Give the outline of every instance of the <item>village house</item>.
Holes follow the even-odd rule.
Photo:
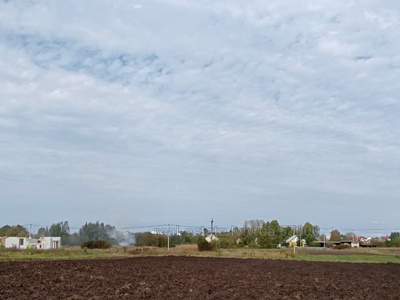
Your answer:
[[[5,248],[29,249],[59,249],[61,246],[61,237],[45,237],[43,236],[37,239],[36,239],[24,237],[6,237],[5,240],[4,244]]]
[[[285,241],[285,245],[286,243],[289,247],[293,247],[298,246],[299,238],[297,235],[293,235]],[[302,247],[306,246],[306,242],[305,239],[301,239],[300,244],[301,248]]]

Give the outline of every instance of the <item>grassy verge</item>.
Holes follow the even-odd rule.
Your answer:
[[[313,261],[336,262],[340,262],[363,263],[400,263],[400,258],[392,255],[378,254],[370,255],[366,254],[358,255],[319,255],[299,254],[294,257],[295,260],[304,261]]]
[[[84,259],[105,258],[118,257],[123,256],[123,252],[121,248],[101,249],[81,249],[78,247],[73,247],[69,248],[65,248],[54,250],[32,250],[4,249],[0,249],[0,260],[21,260],[44,259]]]
[[[343,262],[362,263],[400,263],[400,256],[399,249],[355,249],[344,251],[339,250],[337,251],[327,250],[307,251],[307,249],[302,249],[293,254],[293,249],[253,249],[249,248],[219,249],[215,251],[206,251],[202,252],[198,251],[196,245],[181,245],[170,249],[150,247],[113,247],[109,249],[82,249],[78,247],[63,248],[56,250],[32,250],[0,249],[0,261],[9,260],[55,259],[85,259],[108,258],[118,258],[140,256],[188,256],[211,257],[253,259],[251,258],[308,261]]]

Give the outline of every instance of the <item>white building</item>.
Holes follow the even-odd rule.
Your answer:
[[[285,241],[285,243],[289,245],[289,247],[295,246],[299,246],[297,245],[299,241],[300,240],[300,245],[298,245],[303,247],[307,244],[306,243],[305,239],[301,239],[301,241],[298,236],[296,235],[294,235],[292,236]]]
[[[26,249],[30,248],[37,249],[57,249],[61,247],[61,237],[41,237],[38,239],[33,239],[25,237],[6,237],[5,240],[5,248],[9,248]]]
[[[205,238],[208,243],[211,243],[213,241],[218,241],[218,238],[213,234],[208,235],[206,238]]]

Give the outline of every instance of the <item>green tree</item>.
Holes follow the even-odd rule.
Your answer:
[[[183,240],[183,244],[192,244],[196,243],[197,239],[197,238],[193,233],[184,231],[182,233],[181,231],[181,236]]]
[[[6,225],[1,228],[0,229],[0,236],[17,237],[28,237],[29,235],[29,233],[27,229],[21,225],[12,226]]]
[[[260,232],[258,236],[258,242],[260,247],[265,248],[275,248],[280,244],[283,242],[283,235],[284,231],[282,231],[282,229],[277,220],[272,220],[272,221],[264,223]]]
[[[259,233],[255,229],[246,227],[243,227],[242,229],[237,232],[237,236],[240,242],[239,241],[239,246],[243,246],[256,247],[258,243],[258,237]]]
[[[197,244],[199,252],[200,251],[213,251],[217,250],[217,242],[215,241],[208,242],[204,236],[199,236],[198,239]]]
[[[0,228],[0,236],[10,236],[7,234],[11,228],[11,226],[7,225],[6,225]]]
[[[109,232],[115,231],[115,227],[114,227],[110,225],[106,225],[98,221],[95,223],[90,223],[92,222],[86,223],[80,228],[79,233],[80,238],[82,243],[83,242],[93,240],[105,240],[113,244],[117,244],[117,241],[109,235]]]
[[[377,247],[385,247],[385,241],[383,241],[378,238],[373,238],[371,241],[371,245]]]
[[[390,241],[385,242],[387,243],[385,244],[390,247],[400,247],[400,232],[391,232],[390,237],[389,235]]]
[[[237,246],[237,242],[239,238],[239,237],[237,233],[238,231],[237,227],[236,230],[232,230],[232,229],[228,232],[221,232],[217,234],[218,241],[217,243],[219,248],[233,248]]]
[[[135,245],[140,247],[145,246],[156,246],[157,244],[157,240],[156,235],[151,233],[152,232],[138,232],[136,233],[135,234]]]
[[[69,225],[68,221],[64,221],[62,222],[56,223],[51,225],[48,232],[49,236],[54,237],[61,237],[61,244],[64,245],[69,245],[70,231]]]
[[[162,234],[154,234],[150,232],[137,232],[139,233],[135,233],[136,246],[140,246],[141,247],[145,246],[162,247],[167,247],[168,243],[168,238],[166,235]],[[171,239],[170,241],[170,247],[171,245]]]
[[[353,232],[347,232],[345,235],[344,239],[354,242],[357,242],[356,234]]]
[[[390,237],[390,238],[392,241],[395,240],[400,240],[400,232],[391,232]]]
[[[302,228],[302,231],[301,238],[305,240],[307,245],[309,245],[313,243],[317,238],[319,235],[319,229],[318,227],[313,225],[309,222],[306,222]]]
[[[169,240],[170,238],[170,247],[175,247],[177,245],[184,244],[185,242],[185,237],[181,235],[175,234],[171,235],[170,234]]]
[[[68,244],[68,246],[77,246],[81,244],[81,239],[78,233],[75,232],[75,233],[70,234]]]
[[[336,229],[335,229],[331,231],[330,234],[330,241],[339,241],[341,240],[341,236],[340,232]]]
[[[37,235],[36,233],[36,238],[38,238],[42,236],[49,236],[49,234],[48,230],[44,227],[40,227],[38,230]]]

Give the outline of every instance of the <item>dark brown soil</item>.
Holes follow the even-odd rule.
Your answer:
[[[363,264],[308,262],[249,259],[231,259],[180,257],[138,257],[125,259],[79,260],[33,261],[12,261],[0,262],[0,299],[400,299],[400,264]]]

